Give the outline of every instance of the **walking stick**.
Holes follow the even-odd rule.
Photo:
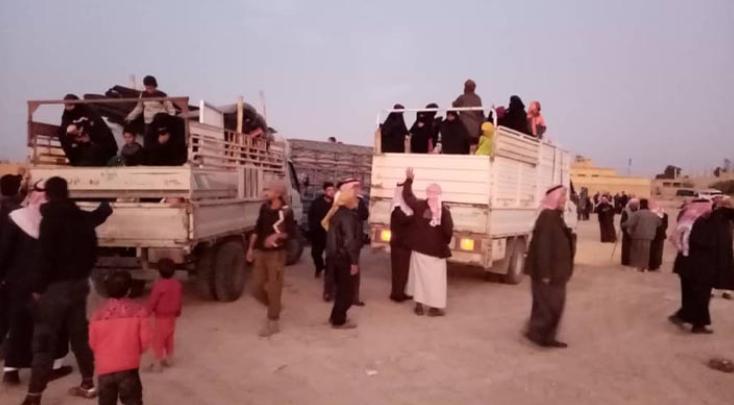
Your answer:
[[[618,244],[621,237],[622,232],[621,228],[619,232],[618,232],[614,247],[610,259],[613,259],[615,255],[617,247]]]

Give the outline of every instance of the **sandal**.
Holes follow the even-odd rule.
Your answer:
[[[730,360],[719,358],[715,358],[708,361],[708,366],[713,369],[716,370],[727,373],[734,373],[734,363]]]
[[[431,308],[430,310],[429,308],[428,315],[430,317],[441,317],[446,315],[445,311],[437,308]]]
[[[415,314],[419,316],[423,316],[425,313],[422,305],[421,304],[417,304],[414,310]]]

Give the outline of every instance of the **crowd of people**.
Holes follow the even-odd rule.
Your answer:
[[[404,105],[396,104],[381,126],[381,151],[387,153],[413,153],[422,154],[433,153],[466,155],[470,154],[483,155],[491,155],[495,128],[495,117],[491,111],[485,118],[483,110],[471,110],[461,111],[447,110],[445,118],[438,116],[436,111],[419,111],[413,125],[408,129],[403,115]],[[541,104],[537,101],[532,101],[528,110],[519,96],[513,95],[510,99],[508,107],[499,107],[493,108],[497,115],[496,124],[536,138],[542,139],[547,130],[545,120],[541,112]],[[476,93],[476,83],[472,80],[466,80],[463,92],[452,104],[452,108],[482,108],[482,100]],[[424,108],[434,110],[439,108],[438,104],[430,103]]]
[[[153,166],[174,166],[183,165],[187,159],[187,151],[182,119],[176,116],[177,112],[171,100],[159,100],[168,96],[159,90],[156,78],[152,76],[146,76],[143,82],[145,90],[140,93],[140,100],[132,111],[125,117],[123,130],[124,144],[120,150],[111,129],[99,113],[90,104],[78,103],[79,97],[73,94],[68,94],[64,97],[65,103],[58,135],[58,139],[70,165],[83,167],[128,166],[148,165]],[[138,134],[138,128],[142,125],[135,125],[142,115],[143,134]],[[142,137],[143,144],[137,142]]]
[[[155,360],[154,369],[172,365],[175,320],[181,314],[182,290],[180,282],[173,278],[175,268],[164,261],[159,266],[160,275],[146,306],[127,299],[133,282],[128,272],[114,271],[105,278],[104,283],[109,299],[92,315],[90,324],[87,318],[87,297],[90,291],[89,279],[97,258],[98,245],[95,229],[112,214],[112,207],[104,202],[93,212],[82,211],[70,198],[67,181],[58,177],[38,181],[29,188],[21,176],[5,175],[0,180],[2,195],[0,210],[0,340],[5,348],[3,383],[9,385],[21,384],[19,369],[30,368],[31,372],[27,394],[22,405],[39,405],[48,383],[72,373],[73,368],[62,364],[71,346],[81,377],[81,383],[68,391],[71,395],[87,398],[99,397],[99,403],[107,405],[117,404],[119,400],[126,404],[142,404],[142,386],[139,375],[141,355],[152,345]]]

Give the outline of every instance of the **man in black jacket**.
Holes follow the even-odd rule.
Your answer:
[[[358,203],[356,208],[352,208],[357,214],[360,221],[361,236],[364,237],[363,223],[369,219],[369,209],[362,195],[362,186],[360,182],[353,178],[349,178],[338,183],[337,188],[342,192],[353,189],[354,193],[357,198]],[[360,294],[361,276],[361,272],[354,277],[355,282],[354,299],[354,305],[359,306],[365,306],[365,303],[361,299]],[[333,286],[330,290],[333,291]]]
[[[315,277],[319,278],[321,274],[325,269],[324,259],[323,257],[326,244],[326,233],[321,224],[321,222],[331,208],[336,190],[334,184],[330,182],[325,182],[323,186],[323,194],[314,200],[309,208],[308,219],[312,245],[311,252],[312,257],[315,268]],[[324,293],[324,299],[329,300],[326,291]]]
[[[19,197],[22,180],[22,175],[4,175],[0,180],[0,240],[3,233],[8,227],[8,217],[10,213],[20,207]],[[0,269],[0,358],[2,358],[2,346],[9,329],[9,318],[7,296],[5,285],[5,274],[2,274],[2,269]]]
[[[334,305],[330,317],[330,322],[335,329],[352,329],[357,326],[353,323],[347,321],[347,312],[355,301],[354,295],[357,285],[356,278],[359,273],[359,258],[363,240],[362,231],[362,224],[357,211],[359,200],[355,191],[357,188],[355,182],[342,186],[337,200],[322,224],[327,230],[327,260],[329,268],[333,271],[336,294]]]
[[[86,302],[89,291],[89,278],[97,258],[97,240],[95,228],[105,222],[112,212],[110,205],[104,202],[93,213],[82,211],[69,197],[68,185],[65,179],[54,177],[47,180],[45,186],[48,201],[41,209],[43,219],[40,226],[38,275],[33,287],[33,297],[37,304],[37,316],[34,328],[34,353],[31,378],[27,395],[23,405],[40,404],[41,396],[46,387],[53,365],[57,337],[62,326],[68,327],[69,340],[82,376],[82,385],[70,389],[69,394],[93,399],[97,393],[93,382],[94,370],[94,357],[89,344],[86,311]]]

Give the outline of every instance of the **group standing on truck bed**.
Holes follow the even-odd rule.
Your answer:
[[[465,155],[471,154],[482,155],[492,155],[495,127],[495,120],[491,111],[486,118],[483,111],[479,110],[454,111],[449,109],[446,113],[446,118],[438,117],[436,111],[418,111],[415,123],[408,130],[403,115],[404,105],[396,104],[381,126],[381,139],[382,153],[416,153],[420,154],[435,153]],[[533,101],[527,111],[523,101],[516,94],[510,98],[509,107],[494,107],[497,115],[496,124],[539,139],[546,133],[547,127],[538,101]],[[476,93],[476,83],[472,80],[466,80],[463,92],[452,104],[452,108],[482,108],[482,100]],[[425,109],[439,109],[438,105],[434,103],[427,104]]]

